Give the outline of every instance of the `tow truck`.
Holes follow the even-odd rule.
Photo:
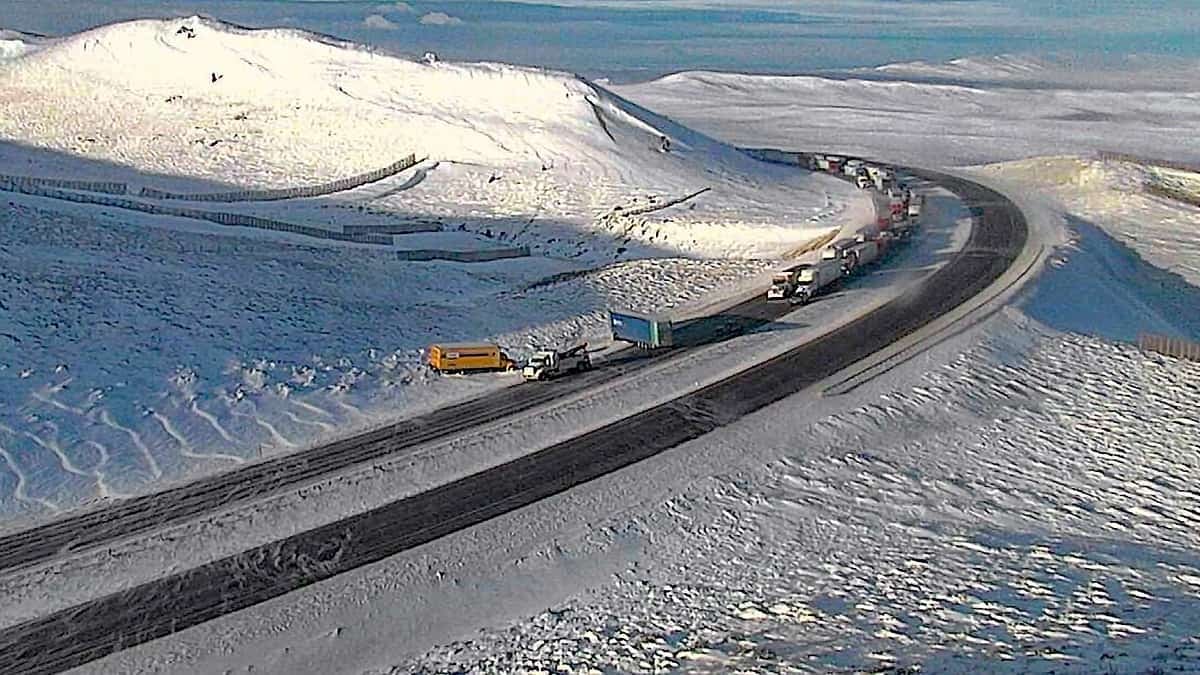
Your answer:
[[[527,381],[543,381],[567,374],[581,372],[591,369],[592,365],[589,354],[586,349],[588,343],[584,342],[573,346],[565,350],[545,349],[536,351],[522,369],[522,377]]]

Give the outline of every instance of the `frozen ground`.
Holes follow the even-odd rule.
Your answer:
[[[700,387],[810,339],[895,296],[948,259],[967,239],[970,221],[957,199],[939,190],[929,195],[927,233],[889,263],[750,335],[706,346],[608,385],[542,406],[528,415],[487,426],[453,438],[363,466],[278,497],[9,577],[0,584],[0,593],[11,599],[0,615],[0,627],[160,576],[182,564],[197,564],[383,504],[556,443]],[[153,671],[168,668],[175,672],[207,672],[265,667],[281,672],[344,672],[380,663],[374,650],[360,649],[362,639],[413,652],[450,634],[465,635],[480,617],[479,612],[464,613],[453,603],[441,604],[436,594],[412,585],[407,566],[426,559],[428,552],[422,549],[348,574],[280,600],[273,609],[256,610],[185,631],[176,637],[123,653],[96,666],[99,672]],[[542,527],[555,530],[553,509],[547,522],[520,528],[532,536]],[[503,614],[521,607],[505,599],[486,611]],[[298,636],[318,636],[313,651],[296,645]],[[321,637],[333,632],[356,638],[330,645]],[[511,550],[509,543],[494,543],[483,529],[484,544],[502,552]],[[478,551],[461,555],[462,565],[477,565]],[[753,292],[760,293],[765,280],[759,279]],[[460,559],[459,554],[445,554],[445,560]]]
[[[1200,583],[1198,470],[1200,369],[1193,364],[1140,353],[1123,342],[1144,329],[1199,338],[1193,206],[1140,195],[1133,187],[1150,169],[1054,157],[985,167],[978,174],[1026,201],[1047,202],[1036,213],[1051,262],[1015,303],[978,325],[844,396],[799,395],[637,466],[362,570],[89,665],[84,672],[497,672],[826,672],[918,667],[925,672],[1186,672],[1200,662]],[[1135,94],[1048,88],[1022,97],[1011,87],[721,76],[717,85],[698,86],[709,74],[685,74],[619,92],[720,138],[754,146],[856,150],[922,163],[989,162],[1103,148],[1187,160],[1179,141],[1193,124],[1195,95],[1177,89]],[[346,477],[341,489],[361,490],[353,499],[318,486],[274,501],[260,520],[235,518],[206,532],[230,548],[334,509],[364,509],[398,473],[371,471],[391,478]],[[166,549],[126,550],[84,572],[118,585],[191,560],[166,538]],[[19,595],[14,615],[100,589],[51,569]],[[607,406],[567,400],[550,437],[617,413],[621,396]],[[671,372],[672,383],[715,376],[721,366],[703,363]],[[433,471],[464,469],[454,460],[440,468],[420,457],[397,459]],[[731,342],[705,358],[746,358]],[[489,442],[458,448],[476,459]],[[509,450],[533,431],[517,426]],[[750,339],[788,339],[782,330]],[[399,492],[417,487],[404,475]]]
[[[859,77],[836,79],[811,76],[752,76],[706,72],[685,72],[641,84],[613,87],[617,92],[693,127],[706,130],[729,142],[753,147],[766,145],[765,139],[779,139],[776,147],[831,150],[927,165],[966,165],[1051,155],[1088,154],[1095,150],[1120,151],[1192,161],[1200,160],[1200,149],[1181,140],[1191,137],[1200,120],[1200,94],[1191,75],[1196,65],[1164,75],[1158,64],[1139,70],[1130,63],[1120,76],[1081,73],[1039,61],[965,59],[953,64],[905,64],[866,71]]]
[[[974,328],[843,397],[797,396],[612,479],[609,484],[554,505],[562,526],[531,538],[509,569],[445,568],[449,578],[427,577],[447,603],[468,603],[471,597],[511,597],[513,620],[480,611],[482,631],[372,672],[858,672],[866,671],[1095,673],[1194,672],[1200,669],[1200,495],[1193,489],[1200,466],[1200,366],[1140,352],[1126,342],[1142,330],[1199,338],[1195,207],[1143,194],[1147,167],[1066,157],[1000,164],[981,168],[980,177],[1049,207],[1048,221],[1069,243],[1054,248],[1048,266],[1013,305]],[[1110,135],[1094,124],[1058,125],[1058,140],[1040,149],[1025,106],[1015,105],[975,118],[954,105],[926,108],[921,97],[940,90],[897,84],[882,105],[922,106],[921,129],[880,141],[893,156],[927,159],[944,147],[931,141],[935,129],[948,129],[953,155],[975,162],[1102,146],[1124,137],[1129,151],[1181,160],[1173,119],[1130,116],[1123,134]],[[763,106],[749,114],[734,110],[715,92],[697,99],[695,83],[709,76],[683,74],[674,93],[647,86],[645,102],[720,136],[762,146],[801,147],[826,129],[826,122],[803,112],[810,98],[761,98],[763,78],[740,78],[738,98]],[[839,132],[829,146],[853,149],[868,141],[862,125]],[[977,123],[992,129],[980,138],[958,131]],[[1164,106],[1192,106],[1186,92]],[[494,527],[518,532],[520,518]],[[865,90],[869,85],[838,83],[829,87]]]
[[[985,168],[988,174],[1055,197],[1071,213],[1109,233],[1155,266],[1180,277],[1193,286],[1200,286],[1200,209],[1147,191],[1146,184],[1177,185],[1194,194],[1200,195],[1200,174],[1124,162],[1072,157],[1049,157],[1001,164]]]
[[[617,531],[626,542],[609,550],[614,559],[634,547],[599,588],[557,603],[514,625],[492,629],[380,672],[694,672],[858,672],[910,667],[925,672],[1194,672],[1200,668],[1200,496],[1193,489],[1200,470],[1200,420],[1194,409],[1200,366],[1148,357],[1132,348],[1048,330],[1011,311],[962,344],[872,392],[815,417],[811,401],[790,400],[693,445],[677,457],[701,458],[710,471],[677,490],[646,491],[642,501],[587,527],[592,536]],[[577,564],[556,539],[542,544],[540,567]],[[666,471],[641,468],[663,480]]]
[[[119,24],[49,41],[5,32],[5,60],[0,63],[0,163],[13,175],[128,182],[132,186],[201,191],[316,184],[382,167],[411,152],[428,159],[411,170],[371,185],[320,199],[205,206],[323,227],[416,222],[440,231],[396,236],[395,249],[530,246],[537,255],[521,260],[469,265],[401,262],[389,248],[316,242],[295,235],[225,229],[215,225],[5,193],[0,232],[0,530],[17,528],[71,509],[300,448],[515,382],[512,376],[433,379],[419,366],[420,349],[435,340],[497,340],[519,358],[536,345],[603,337],[604,309],[675,310],[737,292],[786,253],[847,223],[872,220],[871,200],[838,180],[765,164],[568,74],[499,65],[414,62],[320,36],[285,30],[251,31],[195,17]],[[621,213],[663,204],[708,189],[679,205],[633,217]],[[558,284],[537,283],[566,272],[582,273]]]
[[[1192,487],[1200,469],[1200,420],[1195,407],[1200,367],[1144,354],[1107,334],[1134,332],[1148,315],[1187,328],[1144,261],[1100,231],[1052,254],[1049,268],[1000,314],[843,396],[803,394],[629,469],[412,551],[255,608],[95,663],[84,672],[483,672],[853,672],[913,668],[926,672],[1195,672],[1200,655],[1200,497]],[[1040,241],[1051,245],[1078,226],[1077,217],[1047,208],[1047,198],[1029,195]],[[1062,316],[1090,303],[1109,308],[1122,322],[1082,334],[1056,329]],[[1124,260],[1135,272],[1121,285],[1094,272],[1110,260]]]

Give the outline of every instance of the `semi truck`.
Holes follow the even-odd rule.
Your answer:
[[[916,218],[920,216],[923,209],[925,198],[924,194],[917,194],[912,197],[908,204],[907,215],[911,218]]]
[[[854,262],[850,256],[850,252],[856,241],[852,238],[842,238],[830,244],[822,251],[821,258],[823,261],[828,260],[836,260],[843,266],[845,274],[848,274],[853,270]]]
[[[766,293],[766,298],[768,302],[783,302],[788,300],[794,292],[796,287],[798,274],[796,270],[788,270],[773,274],[771,284]]]
[[[522,369],[522,378],[527,381],[543,381],[567,374],[589,370],[593,366],[586,348],[588,343],[584,342],[563,350],[551,349],[537,350]]]
[[[503,350],[499,345],[488,343],[440,343],[429,346],[426,351],[427,364],[435,371],[445,373],[512,370],[516,367],[515,363]]]
[[[850,250],[854,261],[853,269],[861,268],[875,261],[880,256],[880,247],[878,241],[871,239],[867,239],[863,241],[856,242]]]
[[[845,274],[840,260],[827,260],[823,259],[811,264],[805,264],[797,267],[796,287],[790,299],[794,304],[803,304],[807,302],[822,289],[841,278]]]
[[[640,347],[652,349],[662,347],[668,347],[673,345],[672,323],[668,320],[660,317],[625,311],[610,311],[610,325],[614,342],[619,340],[633,343]]]

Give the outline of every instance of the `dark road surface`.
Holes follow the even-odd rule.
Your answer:
[[[55,673],[253,605],[422,544],[534,502],[699,437],[756,410],[798,392],[925,325],[982,291],[1008,269],[1024,246],[1028,230],[1023,215],[1005,196],[963,179],[926,172],[912,172],[956,192],[977,218],[964,250],[922,282],[888,304],[832,332],[724,380],[596,430],[429,491],[288,538],[0,631],[0,673]],[[179,520],[221,505],[258,495],[494,419],[619,376],[647,362],[628,361],[577,378],[540,386],[521,386],[306,453],[286,457],[0,539],[0,562],[7,568],[54,556],[63,548],[86,546]],[[728,312],[767,321],[791,310],[756,299]]]

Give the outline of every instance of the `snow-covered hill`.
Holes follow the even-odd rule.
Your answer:
[[[397,249],[524,245],[539,254],[523,260],[472,265],[404,262],[391,251],[311,241],[284,234],[231,232],[216,225],[4,193],[8,206],[0,214],[0,492],[0,530],[19,526],[17,515],[42,518],[93,500],[139,493],[178,480],[313,444],[513,381],[512,377],[431,378],[419,363],[421,348],[436,340],[497,339],[519,358],[533,346],[590,338],[601,348],[606,307],[667,311],[743,290],[783,254],[846,223],[873,219],[871,200],[838,180],[760,162],[571,74],[496,64],[456,64],[408,59],[307,32],[242,29],[213,19],[131,21],[43,41],[6,33],[11,57],[0,63],[0,174],[104,180],[193,191],[317,184],[385,166],[410,153],[429,158],[411,171],[355,190],[318,199],[226,206],[256,215],[318,227],[422,221],[447,231],[396,236]],[[636,216],[622,214],[703,192],[680,205]]]
[[[439,163],[424,182],[381,204],[402,211],[461,217],[513,217],[557,219],[583,229],[601,228],[598,219],[615,208],[680,197],[710,186],[713,194],[688,205],[685,217],[660,228],[653,245],[724,256],[728,239],[691,226],[698,223],[757,227],[756,242],[796,241],[796,227],[826,216],[842,201],[843,185],[819,178],[808,179],[754,162],[728,146],[673,123],[588,82],[564,73],[490,63],[456,64],[410,60],[296,30],[248,30],[210,19],[134,21],[92,29],[10,62],[0,69],[0,84],[6,92],[0,124],[0,139],[110,162],[137,170],[251,187],[315,183],[378,168],[411,152]],[[747,246],[748,252],[767,256],[770,248]]]
[[[53,40],[45,37],[2,28],[0,28],[0,61],[20,57],[37,50],[46,44],[50,44]]]

